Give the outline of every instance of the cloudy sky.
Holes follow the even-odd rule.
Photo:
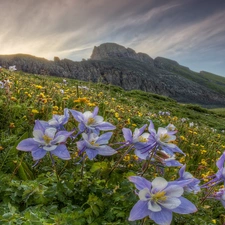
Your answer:
[[[182,65],[187,66],[191,69],[198,72],[204,70],[225,76],[225,0],[0,0],[0,54],[7,54],[24,53],[46,58],[51,60],[55,56],[62,58],[67,58],[76,61],[81,61],[82,58],[88,59],[92,52],[93,47],[108,42],[114,42],[133,49],[137,52],[143,52],[148,54],[153,58],[160,56],[175,60]]]

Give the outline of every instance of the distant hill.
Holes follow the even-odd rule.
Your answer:
[[[137,53],[132,49],[113,43],[106,43],[96,47],[95,45],[90,59],[77,62],[67,59],[60,60],[57,56],[52,61],[28,55],[21,54],[11,55],[0,55],[0,65],[7,68],[9,66],[16,65],[18,70],[36,74],[47,74],[60,77],[67,77],[79,80],[98,82],[120,86],[126,90],[132,90],[137,89],[170,97],[182,103],[192,103],[201,105],[205,107],[225,107],[225,78],[219,76],[214,74],[202,71],[199,73],[193,71],[175,61],[161,57],[153,59],[145,53]]]

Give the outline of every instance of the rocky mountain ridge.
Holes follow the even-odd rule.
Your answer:
[[[132,49],[113,43],[106,43],[94,48],[90,59],[79,62],[75,62],[68,59],[61,60],[57,57],[52,61],[28,55],[21,54],[11,55],[0,55],[0,65],[7,68],[12,65],[16,65],[17,69],[25,72],[37,74],[48,74],[53,76],[66,77],[80,80],[96,82],[101,82],[108,84],[118,85],[126,90],[138,89],[170,97],[182,103],[192,103],[199,104],[203,106],[225,107],[225,91],[223,92],[225,85],[225,79],[221,78],[221,82],[215,81],[213,76],[209,78],[203,73],[197,73],[192,71],[188,68],[180,65],[175,61],[161,57],[153,59],[145,53],[137,53]]]

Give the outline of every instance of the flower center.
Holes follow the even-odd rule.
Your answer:
[[[138,138],[139,142],[147,142],[147,138],[141,137],[143,136],[139,136]]]
[[[87,125],[90,125],[94,123],[95,121],[95,119],[93,118],[89,118],[87,122]]]
[[[46,144],[48,145],[52,139],[53,138],[51,138],[46,135],[44,135],[43,138]]]
[[[165,196],[165,192],[163,191],[159,192],[156,193],[151,195],[151,199],[155,202],[161,202],[166,200],[168,198]]]
[[[95,143],[95,141],[94,140],[89,143],[93,146],[99,146],[99,144]]]
[[[171,137],[166,133],[167,134],[161,134],[160,137],[160,141],[165,142],[167,140],[169,139],[167,138]]]

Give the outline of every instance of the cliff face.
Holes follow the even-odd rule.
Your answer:
[[[95,46],[90,60],[79,62],[75,62],[67,59],[50,61],[45,59],[32,56],[19,54],[20,55],[0,56],[0,65],[7,68],[12,65],[16,65],[17,69],[26,72],[38,74],[48,74],[54,76],[66,77],[80,80],[96,82],[104,82],[102,83],[117,85],[127,90],[139,89],[145,91],[163,95],[173,98],[179,102],[199,104],[205,106],[225,106],[225,93],[219,93],[216,91],[218,86],[209,86],[211,85],[210,81],[206,82],[205,79],[198,74],[190,70],[186,67],[180,65],[175,61],[159,57],[154,60],[146,54],[142,53],[136,53],[134,50],[113,43],[103,44],[96,48]],[[223,84],[221,85],[225,85],[225,79]]]
[[[120,45],[113,43],[105,43],[107,44],[102,44],[98,47],[95,46],[92,53],[91,58],[93,60],[111,59],[116,58],[125,59],[129,58],[131,59],[135,59],[139,61],[151,64],[154,64],[154,60],[149,56],[147,54],[141,53],[136,53],[133,49],[129,48],[126,48]]]

